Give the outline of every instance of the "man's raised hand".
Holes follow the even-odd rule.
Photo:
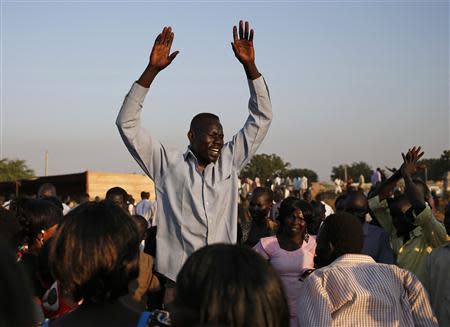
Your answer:
[[[172,32],[171,27],[164,27],[162,31],[155,40],[150,57],[149,63],[144,71],[140,77],[137,81],[138,84],[146,88],[149,88],[152,82],[158,73],[169,65],[175,58],[180,51],[176,51],[171,54],[170,55],[170,51],[174,37],[174,33]]]
[[[402,153],[403,163],[400,169],[401,169],[402,176],[408,175],[411,176],[415,174],[421,167],[418,165],[418,161],[424,154],[423,150],[421,153],[421,149],[420,145],[417,149],[415,145],[411,150],[410,148],[406,154],[406,155]]]
[[[249,29],[249,25],[247,21],[245,23],[245,28],[242,19],[239,23],[239,37],[238,34],[238,30],[236,26],[233,27],[233,38],[234,42],[230,43],[237,59],[243,64],[249,64],[255,61],[255,57],[253,45],[253,37],[254,33],[253,29]]]
[[[154,45],[151,52],[149,66],[157,71],[160,71],[167,67],[175,58],[180,51],[176,51],[170,54],[170,51],[174,37],[171,27],[164,27],[162,31],[155,40]]]
[[[239,35],[238,33],[238,29],[235,25],[233,28],[233,41],[231,44],[234,53],[236,57],[243,65],[246,72],[248,78],[252,80],[257,78],[261,75],[258,71],[255,64],[255,54],[253,46],[253,39],[254,33],[253,29],[249,29],[249,24],[246,20],[245,25],[242,19],[239,23]]]

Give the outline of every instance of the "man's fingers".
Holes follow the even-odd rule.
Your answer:
[[[159,44],[160,44],[161,40],[161,36],[162,38],[161,34],[158,34],[158,35],[155,40],[154,45]]]
[[[231,44],[233,52],[234,52],[235,56],[238,56],[238,50],[236,48],[234,43],[232,42]]]
[[[254,30],[252,29],[250,30],[249,41],[252,42],[253,40],[254,34]]]
[[[401,152],[402,157],[404,162],[406,162],[406,157],[403,152],[402,154]]]
[[[236,26],[233,26],[233,40],[235,44],[238,40],[237,29],[237,28]]]
[[[179,53],[179,51],[176,51],[172,53],[169,57],[169,61],[172,62]]]
[[[169,48],[169,50],[172,45],[174,37],[174,33],[172,32],[171,32],[168,37],[168,41],[167,44]]]
[[[239,25],[239,38],[242,39],[243,39],[243,22],[244,21],[240,20]]]
[[[423,150],[417,157],[417,160],[419,160],[424,154]]]
[[[244,35],[244,39],[248,40],[249,34],[249,25],[248,21],[245,21]]]

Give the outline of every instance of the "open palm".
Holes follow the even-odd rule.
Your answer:
[[[253,29],[249,29],[249,25],[248,22],[245,22],[245,27],[243,21],[239,21],[239,36],[238,34],[238,30],[236,26],[233,27],[233,38],[232,47],[236,57],[242,64],[247,64],[255,61],[255,57],[253,43],[253,39],[254,33]]]
[[[171,27],[164,27],[163,31],[158,35],[155,41],[150,57],[150,66],[158,70],[161,70],[167,67],[174,59],[178,53],[178,50],[170,55],[170,51],[174,37],[174,33],[172,32]]]

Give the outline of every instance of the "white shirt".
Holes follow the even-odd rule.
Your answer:
[[[154,203],[147,199],[144,199],[139,202],[138,202],[136,206],[135,211],[137,215],[140,215],[146,219],[148,223],[149,227],[150,227],[155,224],[154,223],[153,219],[155,214],[156,206],[156,202]]]

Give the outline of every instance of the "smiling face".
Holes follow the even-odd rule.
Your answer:
[[[192,151],[197,158],[200,166],[204,167],[212,162],[216,162],[220,155],[220,152],[224,144],[224,137],[222,125],[218,119],[205,118],[207,119],[202,119],[200,124],[190,130],[188,134]]]
[[[286,233],[292,236],[295,235],[303,234],[305,230],[306,226],[306,223],[304,218],[303,213],[300,209],[294,209],[296,210],[289,215],[284,218],[284,227]]]

